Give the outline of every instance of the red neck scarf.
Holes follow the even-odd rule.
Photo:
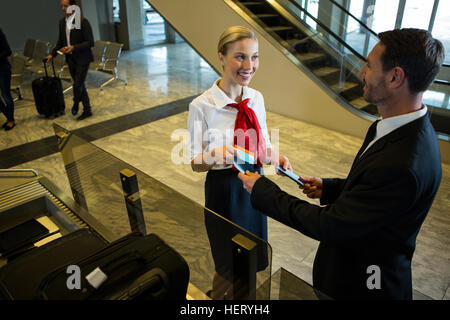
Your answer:
[[[226,105],[238,109],[237,117],[235,121],[234,136],[234,144],[252,152],[255,156],[256,164],[255,163],[256,168],[260,168],[262,166],[261,157],[264,157],[266,152],[266,145],[259,122],[255,113],[248,105],[249,100],[248,98],[238,103],[234,103]],[[254,129],[249,132],[247,131],[250,129]]]

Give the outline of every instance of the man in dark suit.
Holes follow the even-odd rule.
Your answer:
[[[70,6],[76,5],[75,0],[61,0],[61,8],[66,16],[59,21],[59,35],[57,43],[51,54],[46,58],[48,62],[57,54],[65,54],[66,59],[73,82],[74,104],[72,108],[72,114],[75,115],[78,113],[80,100],[83,104],[83,112],[76,120],[82,120],[88,117],[92,116],[92,112],[89,98],[85,84],[86,77],[89,69],[89,65],[93,60],[93,55],[91,49],[94,45],[93,33],[89,21],[85,18],[76,16],[82,13],[70,10]]]
[[[14,110],[14,103],[13,99],[11,95],[10,87],[11,83],[11,65],[7,59],[12,53],[9,45],[5,35],[0,28],[0,91],[3,98],[4,102],[0,98],[0,111],[4,114],[6,118],[6,122],[1,127],[6,130],[4,131],[8,131],[15,127]]]
[[[372,124],[346,179],[301,178],[305,184],[303,192],[311,198],[319,198],[322,206],[314,205],[283,192],[279,187],[268,179],[252,173],[239,174],[246,190],[251,193],[251,200],[254,208],[320,242],[313,266],[313,286],[334,299],[412,299],[411,262],[415,248],[416,237],[436,195],[442,177],[440,153],[436,135],[430,122],[426,107],[422,102],[422,96],[437,74],[444,57],[443,45],[426,31],[415,29],[403,29],[379,33],[380,42],[374,47],[360,73],[365,84],[364,99],[377,105],[381,119]]]

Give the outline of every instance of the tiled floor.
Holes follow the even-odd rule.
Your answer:
[[[174,115],[181,112],[185,112],[187,108],[187,104],[196,96],[192,96],[164,104],[152,108],[146,109],[111,119],[92,124],[73,130],[71,131],[89,142],[101,138],[137,127],[141,125]],[[5,168],[33,160],[58,152],[57,143],[54,135],[44,138],[6,149],[0,150],[0,168]]]
[[[31,102],[20,102],[16,111],[18,126],[9,133],[0,132],[0,151],[15,147],[15,152],[24,152],[18,146],[35,141],[35,145],[28,145],[33,149],[43,148],[53,134],[52,122],[71,130],[80,129],[79,133],[90,134],[94,144],[162,182],[200,204],[204,203],[203,186],[205,174],[194,173],[188,164],[174,164],[171,157],[173,148],[181,142],[171,136],[176,129],[186,128],[187,113],[183,108],[191,97],[210,87],[217,76],[185,43],[180,44],[149,47],[124,54],[121,64],[120,74],[128,79],[128,86],[116,81],[102,92],[93,86],[100,84],[102,75],[91,74],[88,79],[89,91],[94,109],[94,117],[78,122],[68,115],[52,120],[38,118]],[[279,151],[289,157],[296,172],[309,176],[345,177],[361,144],[361,139],[318,127],[269,112],[267,118],[269,129],[279,129]],[[413,260],[413,283],[416,298],[431,298],[436,299],[449,298],[448,286],[450,282],[450,235],[450,220],[448,215],[450,206],[450,165],[443,164],[443,180],[436,199],[418,237],[416,253]],[[282,267],[311,284],[312,263],[319,243],[273,220],[269,220],[269,241],[273,250],[273,273]],[[22,161],[18,167],[32,167],[50,179],[69,195],[70,189],[61,157],[58,153],[52,154],[49,149],[47,155],[27,162]],[[129,125],[131,117],[159,105],[185,98],[172,112],[158,118],[149,118],[137,125]],[[286,178],[270,175],[271,179],[286,191],[306,200],[295,184]],[[70,95],[65,101],[70,107]],[[103,131],[97,134],[90,129]],[[265,174],[271,174],[268,167]],[[174,104],[168,104],[165,109]]]

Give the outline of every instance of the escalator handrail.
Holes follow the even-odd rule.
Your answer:
[[[378,34],[372,29],[359,19],[355,17],[355,16],[342,6],[334,0],[327,0],[330,2],[334,5],[341,9],[342,11],[351,17],[355,20],[363,27],[378,38]],[[441,67],[446,68],[450,68],[450,65],[445,63],[441,65]],[[439,81],[440,84],[444,84],[449,85],[449,83],[444,81],[439,80],[434,81],[436,82]]]
[[[355,20],[363,27],[378,38],[378,34],[359,19],[355,17],[355,16],[342,6],[334,0],[327,0],[330,2],[341,9],[344,12]],[[440,67],[449,68],[450,68],[450,65],[445,63]],[[448,84],[448,83],[449,82],[445,83]]]
[[[309,17],[325,30],[328,33],[332,35],[335,39],[352,52],[356,56],[366,62],[366,58],[364,57],[354,49],[350,46],[343,40],[325,25],[313,16],[306,10],[303,8],[293,0],[289,0],[289,2],[302,11]]]
[[[346,9],[339,4],[333,0],[327,0],[330,2],[334,5],[341,9],[342,11],[351,17],[355,20],[362,26],[367,30],[378,38],[378,34],[373,30],[366,25],[366,24],[356,17]]]
[[[293,0],[289,0],[289,2],[302,11],[309,17],[329,33],[338,41],[342,44],[354,54],[358,57],[364,61],[368,60],[356,51],[337,35],[321,22],[313,16],[306,10]],[[371,29],[366,25],[350,13],[344,8],[338,4],[333,0],[328,0],[337,6],[346,13],[352,17],[356,20],[366,29],[371,33],[378,39],[377,33]],[[439,80],[435,79],[434,82],[440,84],[446,85],[450,85],[449,81]],[[440,66],[443,68],[450,68],[450,65],[445,63]]]
[[[37,170],[33,169],[0,169],[0,174],[3,173],[29,173],[33,174],[33,176],[37,177],[39,174]]]
[[[450,86],[450,82],[448,81],[436,79],[435,78],[434,83],[444,85]]]

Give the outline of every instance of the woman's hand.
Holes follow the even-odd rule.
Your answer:
[[[233,164],[234,158],[234,148],[230,146],[223,146],[212,149],[210,152],[209,151],[199,155],[191,161],[191,166],[193,171],[198,172],[204,172],[209,170],[215,165],[224,165],[224,167],[227,165]]]
[[[278,166],[281,166],[283,169],[293,171],[292,167],[287,157],[282,155],[277,156],[272,162],[273,166],[274,165],[276,173],[279,175],[284,175],[278,170]]]
[[[231,146],[220,146],[222,147],[217,147],[211,150],[209,154],[205,156],[205,162],[212,165],[224,165],[224,166],[233,164],[234,159],[234,155],[235,149]]]

